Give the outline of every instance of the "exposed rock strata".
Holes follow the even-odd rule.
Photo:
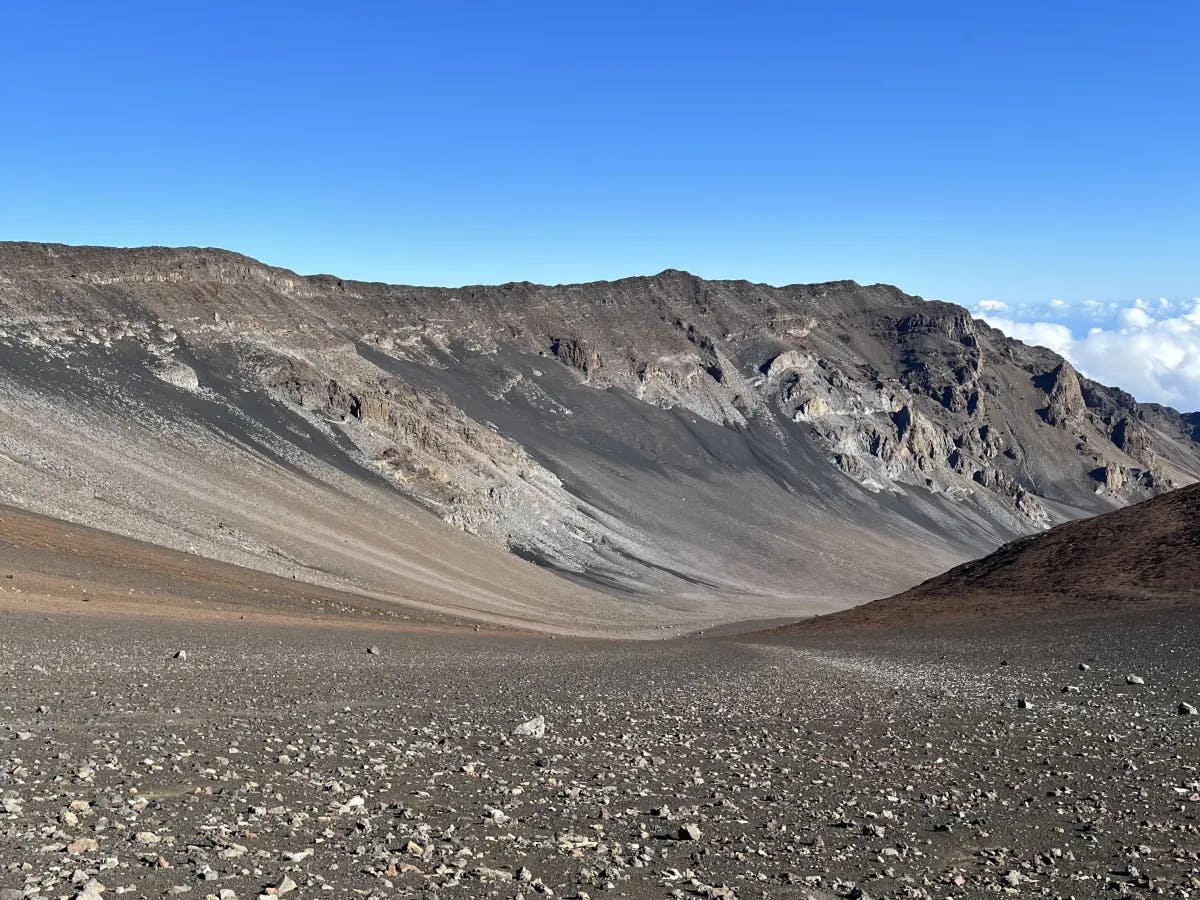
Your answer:
[[[893,591],[1023,533],[1136,501],[1200,478],[1197,420],[1084,379],[1054,353],[1009,339],[952,304],[920,301],[893,288],[841,282],[783,287],[702,280],[682,272],[589,285],[416,288],[301,276],[223,251],[151,248],[126,251],[33,244],[0,244],[0,409],[11,424],[1,450],[38,488],[9,489],[8,501],[144,537],[158,529],[164,543],[229,558],[244,552],[272,560],[252,521],[241,523],[237,547],[199,521],[193,494],[173,488],[161,454],[146,453],[138,479],[112,461],[89,468],[65,454],[101,434],[152,433],[183,455],[194,446],[211,462],[244,454],[376,503],[380,484],[491,543],[605,587],[663,597],[760,597],[763,609],[836,596],[844,602]],[[144,526],[121,522],[94,497],[112,495],[116,484]],[[305,574],[320,563],[297,547],[286,552]],[[29,429],[29,413],[45,408],[44,426]]]

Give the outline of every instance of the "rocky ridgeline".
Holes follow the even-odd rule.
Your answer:
[[[1198,420],[1089,381],[1053,353],[1014,342],[951,304],[922,301],[890,287],[841,282],[783,287],[700,279],[682,272],[585,285],[416,288],[301,276],[218,250],[72,248],[59,245],[0,244],[0,344],[35,368],[37,357],[66,360],[103,394],[121,393],[129,364],[155,376],[168,392],[141,403],[183,404],[172,389],[228,405],[241,418],[262,416],[245,404],[266,402],[325,431],[348,458],[459,528],[562,569],[632,583],[679,576],[670,590],[718,588],[721,551],[711,547],[711,534],[724,528],[732,547],[751,528],[774,534],[770,578],[747,589],[779,594],[800,579],[819,592],[877,595],[1055,522],[1128,504],[1200,478]],[[903,572],[821,543],[812,511],[853,522],[859,536],[884,527],[869,515],[879,493],[920,543],[941,547],[937,560],[910,553],[912,571]],[[14,409],[43,388],[87,420],[96,404],[80,391],[27,380],[6,401]]]

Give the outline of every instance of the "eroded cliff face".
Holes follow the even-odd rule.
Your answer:
[[[506,549],[536,551],[556,560],[563,567],[582,574],[594,562],[583,549],[600,537],[592,521],[582,513],[556,476],[537,462],[518,444],[470,418],[433,391],[413,387],[393,375],[342,376],[353,380],[339,382],[322,370],[290,357],[258,369],[264,386],[271,396],[337,432],[350,443],[356,458],[451,525]]]
[[[142,423],[157,440],[183,440],[211,459],[248,453],[357,498],[405,497],[458,530],[589,583],[669,604],[678,597],[737,597],[750,614],[810,603],[844,603],[894,591],[1022,533],[1138,500],[1200,478],[1196,420],[1084,379],[1055,354],[1010,340],[951,304],[921,301],[890,287],[841,283],[782,287],[702,280],[681,272],[588,285],[413,288],[301,276],[218,250],[69,248],[57,245],[9,244],[0,248],[0,403],[15,424],[5,443],[10,487],[23,471],[40,473],[38,492],[9,489],[10,499],[38,509],[133,533],[236,561],[275,559],[248,521],[224,534],[195,511],[195,487],[173,490],[168,471],[140,480],[122,477],[119,458],[100,463],[58,495],[50,471],[79,469],[68,449]],[[81,497],[110,493],[105,480],[120,484],[145,527]],[[30,408],[59,411],[42,429],[27,427]]]

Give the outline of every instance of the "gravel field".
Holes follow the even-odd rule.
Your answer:
[[[133,896],[530,897],[1200,897],[1200,718],[1180,710],[1200,703],[1195,613],[1182,612],[1005,628],[963,625],[935,632],[823,633],[806,637],[605,643],[442,628],[343,623],[115,615],[98,609],[39,612],[9,608],[0,615],[0,898]]]

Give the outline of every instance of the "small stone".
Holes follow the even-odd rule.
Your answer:
[[[536,737],[540,738],[544,736],[546,732],[546,723],[543,715],[538,715],[531,719],[515,726],[511,733],[515,736]]]
[[[371,645],[367,650],[367,655],[380,655],[381,651],[379,647],[375,645]]]
[[[1023,695],[1017,696],[1016,704],[1016,708],[1025,710],[1034,708],[1034,704]]]
[[[688,823],[680,826],[677,835],[679,840],[699,840],[702,835],[700,828],[695,823]]]
[[[74,840],[66,846],[66,852],[70,855],[77,855],[83,853],[95,852],[98,848],[98,844],[95,839],[85,837]]]
[[[1196,706],[1186,702],[1180,702],[1177,709],[1179,715],[1190,716],[1194,716],[1198,715],[1198,710]]]
[[[1145,683],[1144,678],[1135,674],[1128,674],[1126,677],[1126,685],[1144,685]]]
[[[186,650],[179,650],[174,654],[173,658],[180,661],[185,661],[189,658]]]

